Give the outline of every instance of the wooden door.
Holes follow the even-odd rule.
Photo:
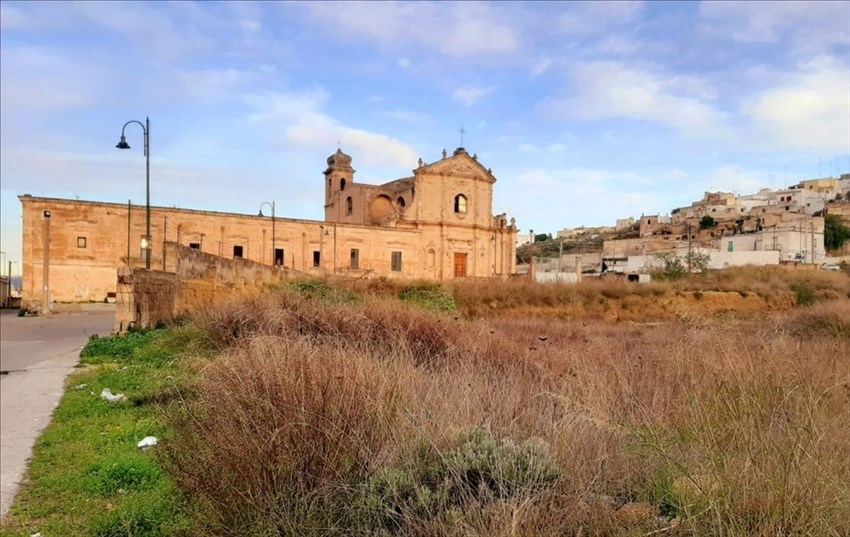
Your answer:
[[[454,253],[454,273],[455,277],[467,277],[467,253]]]

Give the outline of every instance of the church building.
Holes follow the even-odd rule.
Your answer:
[[[51,302],[102,301],[117,290],[117,268],[128,265],[143,267],[150,247],[151,270],[165,269],[165,242],[175,242],[216,256],[241,258],[306,275],[369,278],[379,277],[438,280],[461,278],[505,278],[515,272],[516,224],[504,214],[492,215],[494,175],[463,148],[456,149],[450,157],[444,150],[441,159],[429,164],[421,160],[411,176],[376,185],[357,182],[351,156],[338,150],[328,158],[324,173],[325,221],[161,207],[151,207],[151,237],[145,242],[145,206],[19,195],[23,214],[23,306],[41,303],[48,282]]]

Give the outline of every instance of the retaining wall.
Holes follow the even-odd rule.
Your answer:
[[[158,325],[172,322],[175,318],[191,310],[237,294],[255,294],[261,292],[264,286],[282,282],[292,274],[290,270],[272,267],[239,258],[229,259],[205,253],[174,243],[166,243],[165,254],[165,271],[128,267],[119,268],[117,285],[115,331],[120,333],[132,328],[153,328]]]

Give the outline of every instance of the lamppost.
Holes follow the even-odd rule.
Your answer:
[[[49,274],[49,258],[50,236],[50,224],[51,210],[44,210],[43,213],[45,223],[43,269],[43,306],[42,313],[46,314],[50,313],[50,297]]]
[[[146,117],[146,121],[143,125],[140,121],[134,120],[128,121],[122,128],[120,140],[116,147],[120,149],[130,149],[130,145],[126,142],[125,133],[126,126],[132,123],[137,124],[142,127],[144,136],[144,154],[146,158],[146,233],[145,237],[142,241],[142,246],[145,250],[145,255],[146,269],[151,269],[151,225],[150,202],[150,160],[149,137],[150,126],[149,117]]]
[[[264,205],[269,205],[271,210],[272,232],[272,248],[271,265],[276,268],[275,229],[275,201],[269,202],[263,202],[260,204],[258,216],[263,217],[262,209]]]
[[[11,287],[11,269],[12,261],[9,261],[8,284],[8,289],[7,294],[10,295]],[[0,298],[2,301],[2,307],[7,307],[8,298],[5,296]],[[6,253],[0,250],[0,256],[5,262]],[[0,261],[0,277],[2,277],[2,273],[3,265],[2,261]]]

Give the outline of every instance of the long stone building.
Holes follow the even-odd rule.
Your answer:
[[[504,215],[492,215],[493,187],[497,179],[462,147],[449,156],[444,151],[441,159],[428,165],[421,160],[411,176],[379,185],[356,183],[351,157],[339,150],[328,158],[325,173],[325,221],[318,221],[195,210],[160,207],[151,207],[151,269],[165,269],[166,240],[224,257],[237,257],[317,276],[380,277],[441,280],[470,277],[499,279],[515,272],[516,225]],[[49,288],[49,300],[63,302],[102,301],[116,291],[116,270],[124,265],[145,266],[145,206],[20,195],[23,217],[23,306],[37,310]]]

